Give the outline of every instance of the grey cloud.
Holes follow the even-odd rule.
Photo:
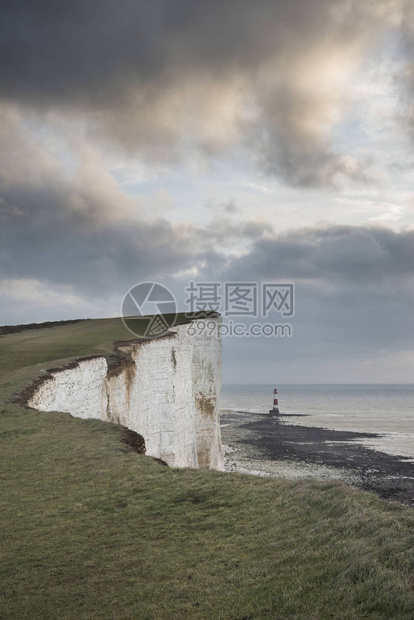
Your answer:
[[[6,110],[1,110],[0,138],[7,148],[0,152],[0,278],[29,278],[60,285],[72,285],[77,292],[97,296],[106,288],[120,293],[139,280],[151,278],[158,279],[173,278],[182,271],[208,269],[213,272],[223,269],[228,260],[218,248],[241,240],[247,244],[271,230],[269,226],[258,222],[233,222],[227,218],[214,218],[208,226],[203,228],[187,224],[172,224],[165,219],[143,216],[149,207],[141,197],[130,197],[123,193],[114,179],[105,169],[98,153],[89,147],[80,151],[77,168],[68,176],[63,163],[46,155],[38,143],[24,138],[24,133],[19,126],[19,117]]]
[[[242,273],[251,279],[261,274],[263,278],[294,278],[307,280],[334,281],[338,278],[338,283],[348,282],[365,285],[373,282],[376,286],[388,278],[400,279],[409,276],[414,278],[414,231],[410,230],[397,232],[381,227],[347,226],[327,226],[299,230],[284,234],[276,238],[261,238],[254,244],[249,254],[239,259],[232,264],[230,276],[234,277]]]
[[[295,376],[295,364],[305,364],[306,360],[319,360],[317,364],[341,363],[349,366],[349,360],[380,359],[382,355],[414,350],[414,231],[394,232],[383,228],[350,226],[327,226],[298,230],[272,239],[266,238],[255,241],[248,255],[233,260],[222,275],[224,280],[237,281],[294,282],[296,289],[296,314],[289,322],[277,313],[267,317],[265,322],[292,323],[294,335],[291,339],[261,339],[257,342],[247,342],[253,354],[262,351],[262,365],[267,360],[276,367],[280,359],[291,365],[291,373]],[[229,355],[236,355],[243,343],[234,342]],[[308,373],[312,380],[324,381],[323,376],[318,377],[310,368]],[[352,369],[348,367],[348,377],[355,381]],[[285,374],[281,363],[280,372]],[[379,377],[382,370],[378,367]]]
[[[312,188],[325,187],[336,190],[344,180],[350,180],[359,184],[370,184],[377,180],[370,170],[370,163],[348,158],[334,151],[328,142],[320,140],[310,140],[303,137],[294,135],[293,128],[284,126],[282,118],[279,127],[273,127],[259,146],[260,159],[264,170],[271,174],[279,176],[295,187],[303,187]]]
[[[381,227],[340,226],[315,227],[276,235],[268,223],[254,220],[239,223],[236,218],[216,217],[204,228],[182,224],[173,225],[163,219],[145,220],[140,213],[140,198],[128,198],[104,170],[92,151],[82,160],[76,175],[68,178],[56,163],[45,158],[29,144],[14,157],[13,174],[7,167],[8,154],[1,161],[0,181],[1,195],[0,208],[1,240],[0,253],[3,277],[34,277],[96,290],[105,285],[125,287],[125,283],[143,278],[171,277],[178,273],[196,269],[210,278],[233,279],[293,279],[306,282],[313,286],[377,287],[389,281],[412,281],[414,274],[414,231],[395,232]],[[19,144],[19,132],[15,133],[4,122],[1,130],[11,144]],[[234,244],[244,252],[241,257],[231,257]]]
[[[277,365],[282,359],[294,376],[295,364],[312,363],[314,381],[316,376],[315,359],[346,361],[378,355],[380,350],[405,351],[414,348],[414,231],[395,232],[377,227],[339,226],[317,227],[290,232],[276,237],[269,227],[256,222],[240,224],[226,220],[214,221],[207,227],[172,225],[164,220],[144,220],[136,215],[118,220],[100,216],[107,208],[87,185],[67,184],[54,171],[41,173],[45,184],[19,179],[3,187],[0,214],[0,281],[15,282],[19,293],[29,287],[28,299],[34,298],[33,306],[25,306],[25,300],[16,302],[18,321],[57,317],[50,314],[50,303],[62,317],[104,316],[115,308],[128,288],[137,282],[155,279],[171,286],[184,310],[184,289],[197,268],[199,281],[294,281],[296,285],[296,313],[292,321],[295,337],[283,340],[252,340],[248,342],[252,373],[245,374],[259,381],[261,371],[254,373],[255,364],[261,369],[266,362]],[[247,245],[243,256],[223,255],[218,248],[231,237]],[[247,341],[231,340],[225,343],[226,358],[241,359]],[[13,307],[0,293],[0,322],[14,322],[9,317]],[[36,311],[43,289],[50,300],[48,315],[44,304]],[[41,287],[32,291],[26,280],[40,281]],[[79,193],[89,208],[77,209]],[[286,323],[279,315],[266,320]]]
[[[240,211],[240,208],[238,207],[233,199],[231,199],[223,203],[214,204],[216,203],[210,203],[206,204],[206,208],[219,212],[223,212],[229,214],[234,214]]]
[[[394,77],[395,83],[398,89],[399,99],[399,115],[398,119],[403,130],[412,141],[414,138],[414,30],[414,6],[412,2],[404,2],[402,24],[400,40],[400,53],[399,64]],[[409,156],[407,161],[394,162],[393,165],[394,170],[405,172],[412,170],[413,163]]]
[[[269,225],[259,221],[239,223],[231,203],[205,228],[142,218],[140,200],[127,197],[100,165],[98,151],[103,138],[131,153],[158,158],[175,156],[183,149],[199,148],[209,154],[242,143],[266,171],[300,187],[332,186],[343,178],[370,183],[368,166],[341,153],[331,138],[331,130],[346,111],[347,81],[389,28],[395,28],[400,5],[408,3],[390,0],[363,3],[352,0],[274,0],[210,2],[203,0],[99,0],[70,2],[2,0],[0,12],[0,279],[22,299],[28,286],[35,301],[46,291],[57,310],[46,318],[74,318],[91,310],[101,316],[108,313],[107,295],[119,299],[134,282],[153,279],[171,284],[183,304],[183,288],[194,272],[199,280],[294,280],[297,287],[297,311],[293,323],[295,337],[285,341],[248,341],[249,353],[245,376],[260,381],[263,363],[294,369],[296,363],[315,365],[315,359],[346,360],[374,356],[383,348],[393,351],[414,350],[414,232],[395,232],[377,227],[317,227],[276,236]],[[47,123],[52,118],[52,133],[66,128],[78,169],[71,179],[58,162],[24,136],[24,122],[34,117]],[[226,343],[225,354],[239,363],[245,356],[246,340]],[[18,321],[33,321],[34,307],[20,302]],[[408,70],[403,79],[411,103],[414,90],[412,75]],[[407,64],[412,58],[412,37],[407,29],[406,46]],[[0,293],[0,311],[13,312],[13,303],[5,307]]]
[[[240,239],[248,243],[264,234],[270,227],[256,222],[234,223],[227,219],[213,219],[208,226],[203,228],[187,224],[172,224],[165,219],[144,217],[141,211],[141,199],[126,196],[96,159],[94,151],[87,154],[74,174],[68,177],[57,163],[42,159],[41,153],[31,144],[24,144],[14,162],[12,176],[7,168],[7,154],[0,163],[0,279],[36,279],[53,285],[70,285],[79,295],[100,296],[106,289],[113,294],[120,294],[137,281],[152,279],[165,280],[187,270],[204,270],[216,273],[224,268],[228,261],[218,248]],[[3,133],[19,142],[19,134],[7,129],[5,123]]]
[[[396,4],[393,0],[380,0],[375,3],[361,3],[356,0],[308,0],[302,3],[283,0],[228,0],[222,3],[199,0],[134,0],[57,3],[52,1],[4,0],[0,5],[0,95],[3,101],[29,109],[52,110],[86,120],[94,140],[105,135],[128,150],[157,158],[175,155],[187,135],[206,152],[212,152],[244,137],[255,149],[266,170],[279,175],[290,183],[306,186],[331,185],[338,174],[359,181],[367,179],[361,164],[349,165],[330,143],[328,131],[339,113],[345,84],[336,78],[353,70],[385,29]],[[252,109],[257,118],[250,119]]]
[[[47,105],[52,101],[61,103],[72,102],[82,105],[99,105],[123,95],[131,82],[137,80],[144,84],[167,82],[178,71],[188,70],[227,71],[229,64],[232,70],[243,67],[256,68],[263,59],[272,55],[275,47],[280,51],[292,43],[289,36],[298,26],[305,38],[298,39],[294,45],[306,48],[306,40],[312,37],[329,5],[327,0],[314,0],[294,7],[291,2],[262,0],[253,5],[246,0],[229,0],[225,3],[208,3],[198,0],[125,0],[115,3],[110,0],[86,3],[80,0],[58,6],[54,1],[5,0],[1,5],[1,56],[4,60],[0,72],[3,96],[20,100],[29,100]],[[324,22],[333,20],[327,16]]]
[[[140,219],[101,225],[87,213],[78,212],[72,208],[73,194],[63,186],[50,186],[41,190],[30,185],[9,190],[4,198],[7,204],[18,205],[12,209],[3,209],[0,215],[1,275],[8,278],[35,278],[49,282],[72,285],[78,291],[92,296],[102,294],[105,287],[113,293],[143,279],[161,278],[179,271],[191,268],[207,260],[213,260],[214,251],[211,242],[206,242],[196,229],[175,227],[165,220],[145,221]],[[19,208],[19,215],[14,211]]]

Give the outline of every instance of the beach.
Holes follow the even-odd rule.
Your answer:
[[[380,443],[380,435],[375,433],[335,430],[314,426],[306,426],[306,416],[299,414],[272,416],[264,412],[222,409],[221,414],[221,430],[224,449],[226,470],[262,476],[272,476],[290,479],[309,478],[340,481],[377,494],[386,499],[414,506],[414,464],[409,457],[391,454],[372,448],[369,444]]]

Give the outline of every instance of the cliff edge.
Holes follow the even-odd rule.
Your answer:
[[[196,320],[196,322],[182,324],[174,327],[165,336],[153,339],[116,343],[117,352],[122,356],[118,364],[109,368],[105,357],[99,356],[83,359],[68,367],[51,371],[34,389],[27,402],[28,406],[38,410],[67,412],[76,417],[97,419],[120,424],[144,436],[147,455],[161,459],[171,466],[223,470],[223,462],[218,409],[218,402],[221,386],[222,351],[219,330],[221,317]],[[201,328],[204,320],[206,329]]]

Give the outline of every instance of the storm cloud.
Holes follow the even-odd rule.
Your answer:
[[[27,304],[32,304],[31,315],[41,320],[54,318],[58,311],[62,317],[101,315],[109,311],[116,313],[123,295],[136,282],[152,280],[161,282],[172,288],[181,309],[185,309],[185,287],[192,281],[223,281],[294,282],[296,289],[296,312],[291,322],[294,332],[294,338],[273,342],[266,338],[249,343],[249,356],[257,354],[259,367],[272,359],[275,346],[284,364],[282,374],[293,365],[318,356],[327,362],[359,358],[363,360],[385,351],[389,355],[414,350],[414,232],[410,230],[397,232],[379,226],[317,226],[276,234],[270,225],[260,225],[253,221],[241,224],[221,217],[203,228],[189,225],[173,225],[166,220],[141,218],[138,204],[127,205],[135,215],[126,219],[106,219],[98,214],[106,210],[92,190],[78,181],[66,185],[51,178],[43,188],[20,182],[10,187],[0,208],[1,288],[0,305],[5,322],[17,322],[12,319],[28,312]],[[226,350],[230,360],[244,359],[242,352],[247,343],[236,340]],[[246,244],[243,253],[221,251],[231,238]]]
[[[139,281],[163,282],[173,290],[183,310],[189,281],[295,282],[297,311],[292,320],[294,338],[250,340],[248,357],[245,339],[235,339],[226,346],[228,380],[267,380],[264,371],[274,368],[284,380],[360,380],[386,380],[385,367],[394,373],[390,380],[408,380],[414,354],[414,248],[412,173],[414,20],[410,0],[297,0],[224,0],[101,0],[62,2],[47,0],[3,0],[0,4],[0,306],[2,324],[118,314],[123,293]]]
[[[397,0],[379,0],[365,4],[354,0],[308,0],[302,3],[283,0],[227,0],[223,2],[206,2],[202,0],[132,0],[88,2],[77,0],[59,5],[53,1],[5,0],[0,4],[0,95],[2,102],[44,114],[53,112],[68,120],[82,120],[90,136],[96,141],[104,137],[127,152],[156,160],[180,157],[189,146],[209,155],[235,144],[243,143],[255,153],[258,164],[268,173],[273,174],[296,186],[333,186],[343,178],[360,183],[370,182],[370,174],[365,162],[350,157],[335,144],[330,133],[347,112],[349,83],[365,58],[389,33],[398,28],[403,16],[404,3]]]
[[[264,278],[288,278],[325,282],[336,282],[341,286],[346,282],[359,286],[366,286],[372,283],[376,288],[389,280],[399,280],[405,281],[407,277],[414,278],[414,230],[395,232],[384,227],[336,226],[322,226],[293,231],[271,238],[260,239],[254,245],[248,255],[244,256],[233,263],[227,277],[238,278],[242,273],[247,278],[257,278],[259,273]]]
[[[246,340],[234,338],[225,352],[229,371],[229,381],[238,382],[240,376],[249,377],[249,381],[262,382],[264,377],[278,376],[280,381],[339,382],[411,382],[414,345],[414,231],[394,232],[381,227],[323,226],[296,230],[282,235],[257,240],[247,255],[234,260],[223,275],[223,279],[233,281],[293,282],[295,286],[296,315],[288,321],[284,316],[274,314],[261,321],[269,323],[291,324],[293,332],[292,338],[262,338],[248,340],[248,356],[246,357]]]

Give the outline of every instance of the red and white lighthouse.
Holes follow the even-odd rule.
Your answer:
[[[278,397],[278,391],[276,387],[273,392],[273,407],[269,412],[270,415],[275,415],[279,414]]]

